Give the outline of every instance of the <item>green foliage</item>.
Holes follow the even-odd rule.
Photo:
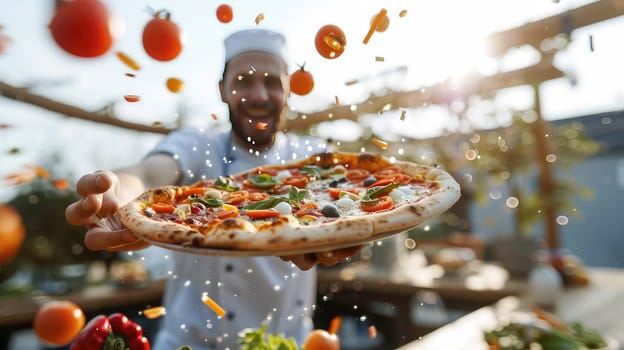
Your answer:
[[[267,318],[258,329],[246,329],[240,332],[239,337],[240,350],[300,350],[296,342],[293,338],[286,338],[280,335],[272,333],[269,333],[269,328],[270,318]]]
[[[52,267],[61,265],[87,262],[98,258],[107,257],[113,253],[105,252],[95,252],[87,249],[83,243],[86,228],[69,225],[65,220],[65,208],[73,202],[79,199],[78,194],[71,190],[58,190],[47,180],[39,179],[23,187],[18,195],[8,203],[17,209],[22,217],[26,228],[26,237],[19,254],[15,261],[21,264],[30,264],[45,267]]]

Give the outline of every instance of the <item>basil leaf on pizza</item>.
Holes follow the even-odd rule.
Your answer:
[[[189,186],[164,186],[148,190],[120,209],[122,223],[140,237],[151,243],[173,249],[206,255],[281,255],[328,250],[362,244],[413,228],[446,211],[460,198],[460,188],[456,181],[446,172],[438,168],[405,161],[392,161],[378,154],[333,152],[316,154],[305,159],[284,164],[263,166],[229,176],[221,176],[213,180],[203,180]]]

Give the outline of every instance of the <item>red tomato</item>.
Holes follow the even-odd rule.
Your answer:
[[[320,55],[328,59],[334,59],[340,56],[344,51],[347,41],[344,32],[336,25],[329,24],[320,28],[315,37],[315,46]]]
[[[282,180],[282,184],[285,185],[289,185],[302,189],[306,187],[308,183],[308,179],[306,176],[302,175],[293,175]]]
[[[290,77],[290,90],[294,93],[302,96],[307,94],[313,89],[314,85],[314,80],[312,74],[304,69],[305,65],[301,65],[299,69],[292,73]]]
[[[176,58],[182,50],[182,34],[180,29],[177,24],[170,20],[171,14],[165,10],[159,10],[154,14],[152,19],[148,22],[143,31],[142,40],[144,49],[149,56],[159,61],[170,61]]]
[[[366,179],[369,175],[370,171],[360,168],[354,168],[356,169],[351,169],[347,170],[346,177],[348,179],[352,181],[357,181]]]
[[[4,264],[12,260],[18,253],[22,245],[26,232],[22,219],[18,211],[12,206],[8,204],[0,205],[0,243],[0,264]]]
[[[302,350],[339,350],[340,346],[339,339],[336,334],[331,334],[325,330],[317,329],[311,332],[306,338],[302,346]]]
[[[233,12],[232,7],[226,4],[221,4],[223,5],[218,6],[216,11],[216,15],[218,20],[223,23],[228,23],[232,21],[233,17]]]
[[[107,52],[112,45],[113,39],[110,26],[110,18],[109,13],[105,5],[98,0],[75,0],[73,1],[63,1],[57,2],[58,6],[49,26],[53,38],[58,45],[65,51],[78,57],[91,58],[99,56]]]
[[[37,337],[44,343],[59,346],[67,344],[76,337],[85,325],[86,319],[82,309],[74,303],[70,301],[49,301],[39,309],[35,317],[33,325],[33,329]]]
[[[379,198],[371,201],[365,201],[361,202],[360,206],[363,211],[370,212],[374,212],[383,210],[387,210],[393,208],[394,202],[390,196],[383,196]]]

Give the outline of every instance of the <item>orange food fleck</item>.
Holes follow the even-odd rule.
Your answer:
[[[257,123],[256,124],[256,129],[259,130],[263,131],[267,129],[268,125],[267,123],[263,122],[259,122]]]
[[[337,106],[341,105],[340,104],[338,96],[335,96],[335,105]]]
[[[135,76],[135,74],[131,73],[126,73],[124,74],[128,77],[134,78]]]
[[[403,9],[405,10],[401,10],[399,14],[399,17],[403,17],[407,14],[407,10]]]
[[[55,179],[53,182],[54,187],[60,190],[65,190],[69,188],[69,182],[65,179]]]
[[[260,22],[264,20],[264,15],[263,13],[259,13],[256,17],[255,20],[255,24],[258,25],[259,25]]]
[[[388,143],[379,139],[375,138],[373,139],[373,143],[382,149],[385,150],[388,148]]]
[[[367,44],[372,36],[373,32],[374,33],[381,22],[386,15],[388,11],[384,8],[382,8],[376,16],[374,20],[372,22],[368,32],[365,37],[363,41],[364,44]]]
[[[375,326],[373,325],[372,325],[368,327],[368,334],[370,339],[373,339],[377,337],[377,331]]]
[[[218,121],[218,115],[214,113],[211,113],[211,115],[212,119],[216,121],[217,119]]]
[[[223,317],[226,313],[226,311],[211,298],[209,297],[207,293],[203,293],[201,297],[202,298],[202,302],[207,306],[220,317]]]
[[[143,310],[142,312],[143,316],[149,319],[155,319],[160,317],[166,314],[166,308],[163,306],[155,306],[157,307],[148,308]]]
[[[337,334],[340,328],[342,319],[341,316],[336,316],[330,321],[330,325],[328,331],[329,334]]]
[[[166,85],[169,91],[173,93],[177,93],[181,91],[184,85],[184,82],[180,79],[172,77],[166,80]]]
[[[28,168],[32,169],[35,174],[39,177],[45,179],[47,179],[51,177],[51,176],[48,171],[47,171],[43,168],[41,166],[33,165],[27,165]]]
[[[140,96],[136,95],[124,95],[124,99],[128,102],[136,102],[140,101]]]
[[[116,52],[116,55],[125,65],[134,70],[140,70],[141,68],[139,64],[133,59],[124,53],[119,51],[120,52]]]

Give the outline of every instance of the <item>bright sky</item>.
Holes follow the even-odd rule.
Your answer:
[[[34,85],[33,92],[90,110],[96,110],[111,102],[115,103],[116,114],[122,118],[145,123],[174,121],[178,106],[183,105],[188,109],[191,125],[202,126],[226,121],[225,109],[218,95],[217,82],[222,69],[222,39],[236,29],[256,27],[254,20],[261,12],[265,18],[258,26],[284,32],[289,43],[291,72],[302,62],[314,74],[316,86],[312,93],[303,97],[292,95],[290,105],[295,111],[312,112],[332,106],[337,95],[343,104],[358,103],[370,94],[384,89],[413,90],[483,67],[482,38],[489,32],[516,26],[585,4],[588,0],[469,0],[420,0],[416,1],[330,0],[303,1],[287,0],[227,0],[234,10],[234,20],[227,24],[218,22],[214,13],[220,1],[111,0],[104,1],[115,16],[120,30],[113,47],[106,55],[95,59],[79,59],[69,55],[55,45],[47,28],[53,12],[53,0],[0,0],[0,25],[13,42],[0,57],[0,80],[16,86]],[[99,168],[120,166],[140,158],[161,136],[135,133],[66,118],[26,104],[0,98],[0,121],[12,127],[0,131],[0,177],[26,163],[43,163],[55,153],[63,154],[63,170],[74,176]],[[560,68],[576,75],[579,85],[573,89],[566,79],[544,86],[544,115],[549,119],[613,110],[624,107],[624,88],[604,82],[621,81],[624,76],[624,54],[621,49],[622,20],[614,21],[574,32],[572,44],[555,61]],[[164,63],[150,59],[141,46],[141,32],[151,16],[145,11],[148,6],[154,9],[167,9],[186,35],[186,44],[181,55],[173,61]],[[433,107],[409,111],[404,123],[396,116],[390,120],[379,118],[371,122],[382,134],[429,137],[452,125],[453,120],[445,110]],[[313,44],[316,31],[325,24],[335,24],[342,28],[348,38],[345,53],[335,60],[324,59],[316,51]],[[369,28],[369,19],[383,7],[388,10],[391,25],[386,32],[374,34],[367,46],[361,42]],[[123,51],[143,66],[134,79],[124,76],[130,70],[116,58],[115,51]],[[521,94],[501,95],[500,101],[504,106],[525,107],[532,103]],[[176,76],[185,82],[184,92],[174,95],[165,88],[165,79]],[[348,125],[346,129],[333,127],[320,129],[337,138],[358,126]],[[476,112],[471,115],[477,125],[492,125],[492,120],[483,119],[483,113]],[[139,103],[127,103],[122,99],[125,94],[136,94],[142,98]],[[407,73],[377,74],[407,65]],[[7,150],[16,147],[22,150],[20,154],[7,156]],[[349,87],[345,82],[360,78],[363,82]],[[591,34],[596,49],[590,53],[588,42]],[[211,121],[211,112],[223,117],[217,122]],[[399,17],[401,10],[407,10],[407,16]]]

